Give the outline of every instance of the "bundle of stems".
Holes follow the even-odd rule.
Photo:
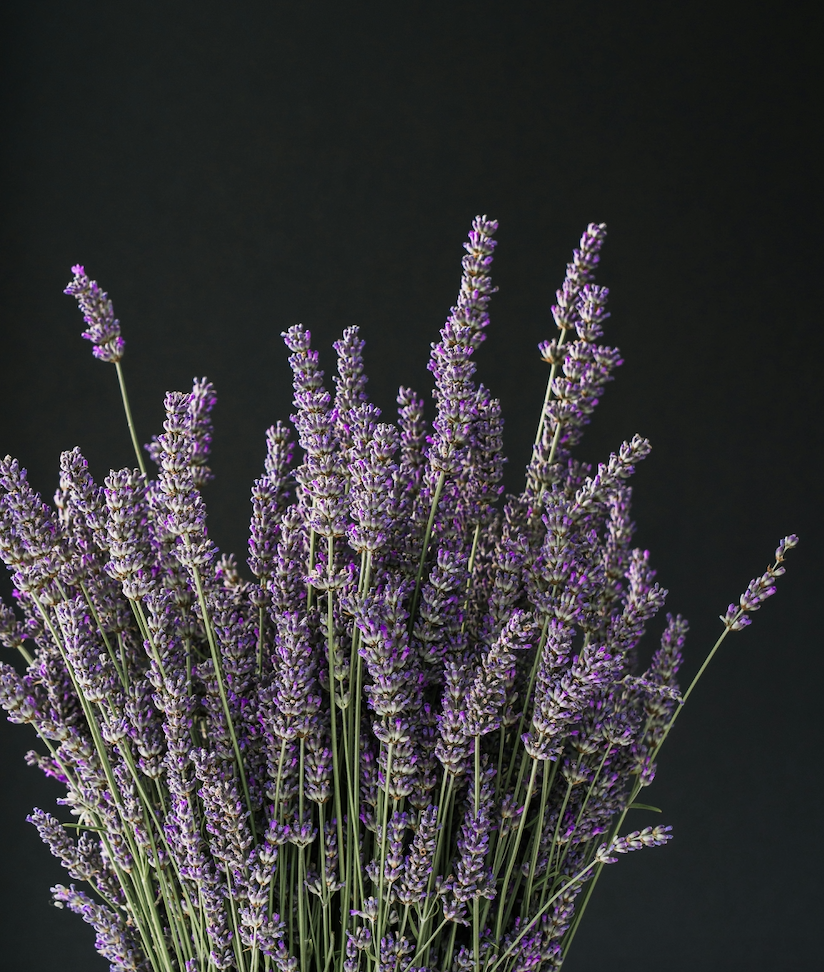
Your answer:
[[[269,428],[264,475],[253,485],[247,581],[231,556],[219,556],[207,532],[201,486],[208,481],[214,389],[206,379],[166,396],[164,429],[145,449],[157,472],[148,475],[122,380],[124,342],[109,298],[79,265],[67,290],[80,304],[96,357],[115,365],[138,465],[95,483],[78,448],[63,453],[54,506],[44,503],[15,459],[0,462],[0,554],[14,576],[15,606],[0,607],[0,641],[23,657],[25,671],[1,664],[0,701],[13,722],[31,724],[44,747],[27,758],[66,787],[71,824],[37,808],[29,818],[74,879],[90,888],[53,887],[54,900],[91,923],[114,972],[208,972],[213,969],[343,972],[514,972],[561,968],[602,868],[626,852],[668,841],[670,827],[647,826],[624,833],[627,815],[656,811],[636,798],[653,781],[659,750],[713,654],[772,593],[794,535],[781,540],[773,564],[723,616],[720,636],[683,697],[676,680],[688,624],[669,614],[647,669],[638,670],[638,641],[666,600],[645,551],[631,548],[629,477],[650,446],[636,435],[594,470],[571,455],[620,356],[602,342],[608,290],[592,283],[606,227],[588,226],[551,307],[559,335],[540,346],[550,374],[524,490],[503,498],[501,405],[475,377],[472,355],[486,335],[496,223],[481,215],[471,225],[458,298],[431,352],[436,415],[429,428],[419,396],[401,387],[396,424],[384,422],[364,391],[363,342],[353,326],[335,344],[339,372],[328,390],[307,330],[297,324],[283,335],[291,354],[299,463],[286,425]]]

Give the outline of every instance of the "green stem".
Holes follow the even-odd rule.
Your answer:
[[[419,946],[412,959],[403,972],[410,972],[418,958],[424,954],[425,954],[426,950],[440,933],[448,922],[448,919],[444,919],[441,923],[423,944]]]
[[[446,960],[443,967],[447,970],[451,969],[457,929],[457,923],[453,923],[450,935],[448,947],[447,949]]]
[[[141,450],[138,441],[125,383],[122,366],[119,360],[115,364],[123,405],[132,442],[140,471],[145,477],[146,473],[146,469]]]
[[[304,884],[305,876],[304,847],[301,843],[298,847],[297,901],[298,909],[299,943],[301,966],[301,972],[308,972],[306,951],[305,902]],[[300,741],[299,789],[299,825],[302,829],[304,822],[304,769],[305,737],[301,736]]]
[[[352,711],[352,731],[350,735],[352,742],[352,764],[349,773],[351,800],[350,821],[350,831],[352,842],[349,862],[354,865],[346,870],[348,874],[355,869],[357,881],[351,892],[354,908],[359,908],[364,896],[363,887],[363,878],[359,847],[360,793],[360,749],[363,661],[358,651],[360,633],[356,626],[353,631],[350,661],[350,704]],[[372,552],[367,551],[362,554],[358,590],[361,596],[368,591],[371,582]],[[348,909],[344,924],[344,931],[349,925]],[[344,890],[345,896],[350,894],[348,887]]]
[[[258,845],[258,838],[253,808],[241,754],[228,703],[223,672],[217,645],[206,602],[201,577],[197,566],[192,566],[193,574],[195,581],[197,593],[213,663],[221,701],[231,738],[233,749],[249,815],[249,819],[254,845]]]
[[[331,587],[327,592],[327,647],[329,671],[331,740],[333,771],[333,784],[340,865],[343,874],[347,853],[347,849],[344,842],[342,806],[341,801],[342,780],[337,737],[337,694],[334,656],[335,650],[333,600]],[[329,535],[327,551],[327,577],[331,580],[334,570],[334,537]]]
[[[394,744],[388,742],[385,782],[383,797],[381,835],[378,907],[378,918],[376,926],[376,941],[379,945],[384,932],[384,924],[386,917],[386,907],[384,901],[385,866],[388,822],[388,812],[390,799],[389,790],[391,783],[391,775]]]
[[[530,867],[522,909],[522,917],[528,916],[532,894],[533,884],[542,835],[548,795],[548,775],[545,767],[542,776],[540,805],[539,805],[538,822],[534,832]]]
[[[438,504],[445,482],[446,473],[441,470],[433,496],[428,520],[424,537],[416,579],[416,584],[412,601],[409,620],[409,632],[413,629],[423,578],[426,559]]]
[[[579,826],[585,811],[607,759],[612,752],[613,748],[611,743],[607,748],[601,760],[577,815],[574,827],[574,832],[577,832]],[[567,855],[572,845],[572,839],[565,845],[563,854],[560,857],[557,867],[559,874],[564,863]],[[549,871],[548,867],[543,883],[541,894],[545,893]]]
[[[510,852],[509,859],[500,895],[497,919],[496,938],[501,939],[503,915],[507,899],[507,890],[517,857],[519,847],[523,832],[534,787],[539,761],[534,758],[523,811],[520,817],[513,848]]]
[[[524,731],[529,703],[533,695],[533,691],[548,633],[549,617],[547,616],[544,621],[530,676],[528,687],[524,697],[524,706],[521,714],[515,739],[516,746],[521,741]],[[504,791],[508,790],[516,760],[511,760],[508,770]],[[525,765],[527,754],[525,749],[521,748],[521,771]]]
[[[551,366],[543,405],[534,444],[537,446],[540,442],[542,438],[544,426],[546,421],[547,409],[552,397],[552,384],[557,374],[558,363],[553,363]],[[560,328],[561,333],[556,346],[559,351],[564,344],[566,339],[567,328]]]
[[[479,948],[480,938],[480,925],[479,902],[477,894],[473,899],[473,942],[474,972],[480,972],[480,952]],[[480,735],[476,735],[474,742],[474,777],[475,819],[478,820],[480,813],[480,777],[481,773],[480,758]]]
[[[225,864],[225,871],[228,894],[227,896],[230,904],[230,923],[232,930],[232,941],[234,949],[237,968],[240,972],[245,972],[245,963],[243,959],[243,948],[238,931],[239,927],[238,918],[234,896],[232,892],[232,882],[228,864]]]

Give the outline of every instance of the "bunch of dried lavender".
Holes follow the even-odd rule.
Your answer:
[[[649,827],[619,836],[681,707],[719,646],[771,595],[795,536],[781,540],[772,566],[726,611],[719,639],[683,697],[676,680],[688,624],[670,614],[648,670],[636,675],[638,642],[665,599],[645,551],[633,549],[628,479],[650,445],[636,436],[594,471],[570,455],[620,357],[602,342],[608,290],[592,283],[606,227],[588,226],[551,308],[559,334],[540,349],[551,370],[524,491],[501,499],[502,425],[499,402],[474,377],[473,353],[486,336],[496,222],[478,216],[466,244],[460,293],[430,357],[437,416],[427,430],[420,397],[401,387],[397,424],[385,423],[367,397],[359,331],[352,326],[335,345],[339,373],[328,391],[307,331],[298,324],[284,334],[294,378],[294,426],[302,457],[294,467],[291,433],[280,422],[268,431],[265,471],[253,487],[247,582],[209,539],[199,487],[208,480],[214,389],[205,379],[166,397],[164,430],[146,449],[158,472],[147,476],[122,380],[123,339],[109,298],[79,265],[67,290],[80,304],[96,357],[115,364],[139,468],[115,471],[96,485],[78,448],[63,454],[55,508],[45,504],[12,458],[0,462],[0,554],[13,575],[17,611],[2,605],[0,639],[25,659],[25,675],[4,663],[0,669],[0,701],[12,722],[32,724],[47,751],[28,758],[66,786],[72,825],[36,808],[30,818],[73,879],[89,883],[92,893],[57,885],[53,899],[95,926],[98,948],[116,971],[205,972],[211,969],[366,972],[520,972],[561,967],[601,868],[621,854],[669,840],[669,827]]]

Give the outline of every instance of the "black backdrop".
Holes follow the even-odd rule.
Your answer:
[[[112,368],[92,360],[73,301],[61,294],[73,262],[82,262],[111,294],[127,340],[125,367],[142,442],[160,428],[163,393],[205,373],[219,388],[213,484],[206,489],[212,536],[243,559],[249,487],[262,465],[264,428],[290,411],[290,381],[280,331],[298,320],[310,327],[329,370],[331,341],[350,323],[363,328],[373,400],[390,412],[399,382],[430,391],[426,355],[456,293],[462,242],[472,216],[483,211],[500,220],[490,335],[477,357],[480,376],[503,400],[510,489],[521,480],[546,376],[534,346],[553,332],[549,307],[572,248],[588,220],[606,221],[610,231],[599,278],[613,293],[609,335],[626,357],[579,452],[597,462],[637,430],[655,446],[634,480],[637,542],[651,550],[670,604],[693,621],[684,677],[691,677],[720,628],[717,616],[768,563],[778,537],[795,530],[802,538],[779,592],[744,633],[730,639],[681,718],[646,799],[663,807],[676,838],[668,847],[631,856],[607,870],[565,970],[809,969],[820,966],[821,677],[821,637],[816,614],[821,587],[820,150],[817,49],[822,23],[797,4],[694,2],[355,2],[117,2],[31,0],[5,6],[2,309],[0,451],[20,457],[37,489],[53,493],[59,450],[80,444],[97,477],[132,460]],[[49,885],[68,878],[23,818],[34,804],[53,810],[59,790],[22,762],[34,734],[2,721],[0,969],[103,970],[88,925],[49,906]]]

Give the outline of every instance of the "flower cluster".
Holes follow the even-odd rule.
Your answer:
[[[395,423],[368,401],[359,330],[349,327],[338,342],[334,393],[328,389],[309,331],[297,324],[284,333],[294,379],[294,428],[301,455],[294,466],[292,432],[279,422],[269,429],[263,473],[253,486],[247,581],[232,556],[220,556],[209,535],[201,487],[208,479],[215,389],[205,378],[166,396],[164,429],[145,449],[157,472],[146,474],[119,367],[124,345],[110,299],[79,265],[66,292],[77,298],[96,357],[116,364],[138,467],[114,470],[98,486],[78,448],[63,454],[53,508],[34,491],[16,459],[0,460],[0,556],[13,575],[15,606],[0,603],[0,642],[21,656],[25,670],[0,662],[0,702],[12,722],[31,724],[42,744],[27,760],[64,784],[73,825],[37,808],[29,818],[74,880],[88,882],[89,893],[57,885],[53,899],[91,923],[113,972],[270,972],[481,972],[560,968],[589,897],[578,892],[620,854],[668,841],[668,826],[620,832],[641,788],[653,782],[657,757],[683,702],[677,681],[688,624],[669,614],[648,667],[639,666],[639,643],[666,599],[645,550],[633,549],[629,478],[651,447],[635,436],[595,469],[571,457],[620,355],[603,340],[608,290],[593,282],[606,227],[589,225],[551,308],[560,334],[539,347],[551,371],[524,491],[503,497],[501,404],[475,378],[474,353],[487,333],[496,222],[481,215],[471,224],[458,299],[431,351],[436,413],[428,429],[420,395],[401,387]],[[720,643],[772,594],[794,535],[782,540],[773,564],[724,615]]]

